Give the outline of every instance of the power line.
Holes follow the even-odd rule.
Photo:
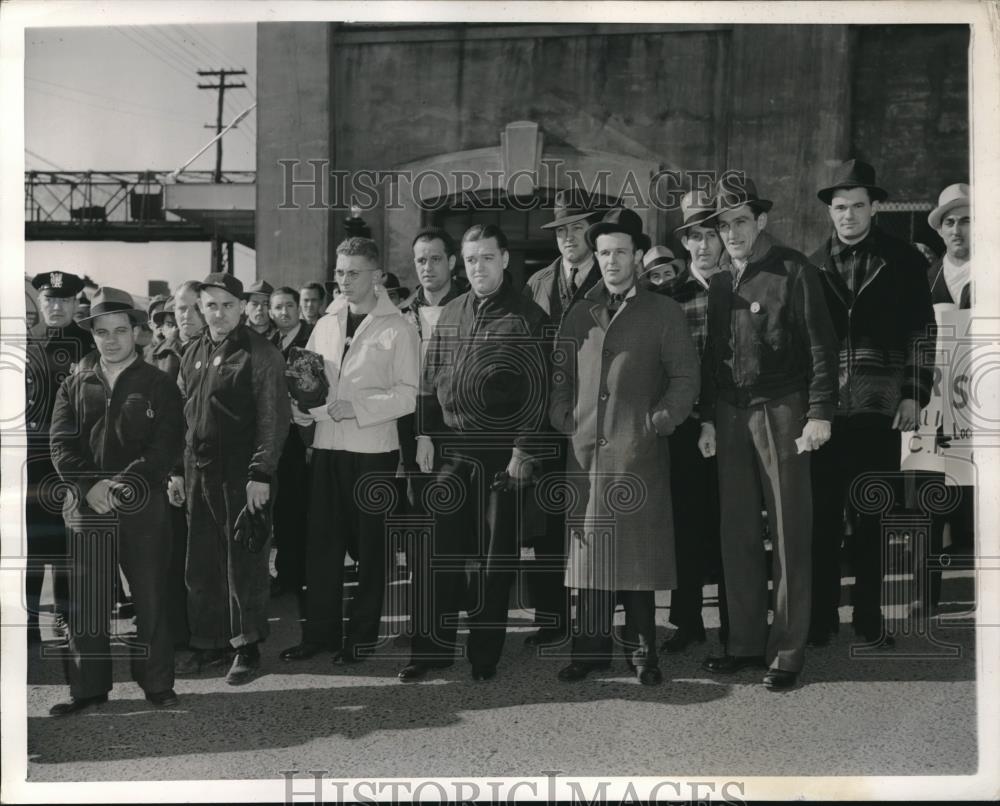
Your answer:
[[[202,60],[200,55],[187,46],[182,34],[178,34],[179,40],[174,38],[170,33],[171,28],[177,29],[177,26],[163,26],[152,29],[165,39],[177,47],[179,51],[183,53],[194,62],[197,63]]]
[[[190,60],[187,56],[180,57],[171,47],[164,46],[160,40],[152,36],[156,29],[151,29],[147,30],[140,27],[136,27],[133,32],[144,40],[149,43],[168,58],[185,69],[198,70],[198,62]]]
[[[24,152],[35,159],[45,163],[60,171],[65,171],[68,170],[64,168],[25,147]]]
[[[61,94],[42,88],[30,88],[31,92],[42,94],[51,97],[96,109],[134,116],[156,118],[178,123],[199,122],[194,118],[188,118],[145,112],[133,111],[95,103],[70,96]]]
[[[30,77],[26,77],[26,81],[43,84],[68,91],[87,95],[106,100],[111,101],[117,104],[123,104],[158,112],[164,112],[163,107],[157,107],[146,105],[112,96],[102,94],[83,89],[41,79]],[[41,91],[41,88],[26,88],[32,91]]]
[[[114,28],[123,36],[149,54],[153,56],[179,74],[190,80],[190,74],[179,68],[173,63],[166,59],[158,53],[151,50],[142,42],[135,39],[124,29],[120,27]]]

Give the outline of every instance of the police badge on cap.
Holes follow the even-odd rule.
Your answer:
[[[78,276],[69,272],[54,271],[37,274],[31,282],[33,287],[40,292],[45,292],[48,296],[64,298],[76,297],[84,288],[83,280]]]

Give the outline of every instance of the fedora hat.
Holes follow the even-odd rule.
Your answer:
[[[715,217],[717,213],[715,199],[708,192],[692,190],[686,193],[682,198],[680,204],[683,219],[683,223],[674,229],[674,233],[679,233],[686,229],[699,225],[710,219]]]
[[[831,205],[834,191],[839,188],[850,189],[860,187],[866,188],[872,201],[882,201],[889,197],[888,191],[876,184],[876,175],[874,167],[868,163],[857,159],[851,159],[840,164],[836,167],[832,184],[817,191],[817,196],[824,204]]]
[[[397,275],[387,271],[384,276],[382,285],[392,298],[394,292],[400,301],[404,301],[409,298],[411,292],[409,288],[401,285]]]
[[[716,215],[748,205],[757,212],[768,212],[773,206],[773,202],[760,197],[754,182],[743,173],[733,171],[727,172],[717,184],[716,195]]]
[[[590,225],[585,234],[585,241],[592,251],[596,251],[596,238],[602,234],[615,233],[624,233],[631,236],[636,248],[645,251],[650,247],[651,243],[649,236],[642,232],[642,220],[638,214],[628,208],[614,208],[606,213],[600,222]]]
[[[151,313],[150,320],[156,325],[161,325],[165,320],[168,315],[175,315],[175,305],[174,296],[167,298],[164,304]]]
[[[90,312],[88,316],[80,319],[77,324],[86,329],[91,329],[95,319],[103,315],[115,313],[127,313],[135,326],[144,325],[148,320],[147,312],[137,308],[131,296],[123,290],[105,286],[98,289],[91,302]]]
[[[643,264],[641,274],[644,275],[656,268],[663,265],[674,264],[676,270],[679,271],[684,267],[685,261],[675,256],[672,250],[667,247],[657,245],[650,248],[644,253],[642,261]]]
[[[595,208],[595,203],[591,194],[581,188],[561,189],[555,194],[553,211],[554,221],[541,225],[540,229],[553,229],[576,222],[586,220],[601,212]]]
[[[934,230],[939,230],[944,217],[952,209],[963,206],[971,206],[971,193],[970,186],[965,183],[957,183],[948,186],[940,193],[937,206],[928,214],[928,222]]]
[[[234,275],[223,272],[217,272],[207,275],[205,279],[198,284],[198,289],[199,293],[206,288],[219,288],[225,290],[234,296],[240,299],[244,299],[244,289],[242,284]]]

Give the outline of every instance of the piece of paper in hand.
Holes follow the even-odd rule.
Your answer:
[[[797,454],[810,450],[807,446],[805,436],[801,436],[795,440],[795,444],[797,449]]]

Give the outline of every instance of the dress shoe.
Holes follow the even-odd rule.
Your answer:
[[[763,679],[763,684],[768,690],[775,691],[787,690],[792,688],[797,684],[798,673],[787,670],[773,668],[768,670]]]
[[[303,642],[299,644],[281,651],[279,655],[280,659],[287,661],[296,661],[309,659],[322,652],[329,651],[329,647],[325,644],[309,642]]]
[[[558,678],[563,681],[570,682],[581,680],[587,677],[590,672],[598,670],[606,670],[610,668],[610,663],[592,663],[577,661],[573,661],[558,672]]]
[[[230,653],[227,649],[197,649],[186,656],[178,658],[175,664],[175,674],[180,676],[199,674],[203,669],[223,665],[229,661]]]
[[[57,704],[51,707],[49,711],[50,715],[56,717],[67,716],[81,711],[91,706],[106,703],[108,699],[108,694],[104,694],[81,698],[72,698],[67,702]]]
[[[637,667],[637,678],[642,685],[658,685],[662,682],[663,678],[661,670],[657,667]]]
[[[169,707],[178,704],[178,698],[173,689],[168,689],[160,692],[147,692],[145,696],[147,701],[157,707]]]
[[[662,644],[661,651],[667,653],[678,653],[683,651],[690,645],[696,643],[700,644],[705,642],[706,636],[704,629],[696,630],[680,627]]]
[[[471,672],[471,676],[474,681],[487,681],[494,678],[496,676],[497,670],[496,666],[483,666],[473,665]]]
[[[560,643],[567,639],[563,631],[557,628],[546,627],[548,628],[541,628],[535,632],[530,634],[525,638],[524,643],[527,646],[539,646]]]
[[[703,663],[703,668],[710,672],[722,674],[732,674],[747,668],[753,668],[757,667],[764,668],[766,665],[762,656],[735,656],[726,654],[721,656],[709,656]]]
[[[397,675],[398,679],[405,682],[414,681],[423,678],[430,670],[438,670],[448,668],[454,664],[451,660],[447,662],[433,663],[411,663],[401,669]]]
[[[260,663],[259,649],[256,643],[251,643],[238,648],[232,665],[226,677],[226,682],[230,685],[241,685],[247,683],[255,677],[259,669]]]

